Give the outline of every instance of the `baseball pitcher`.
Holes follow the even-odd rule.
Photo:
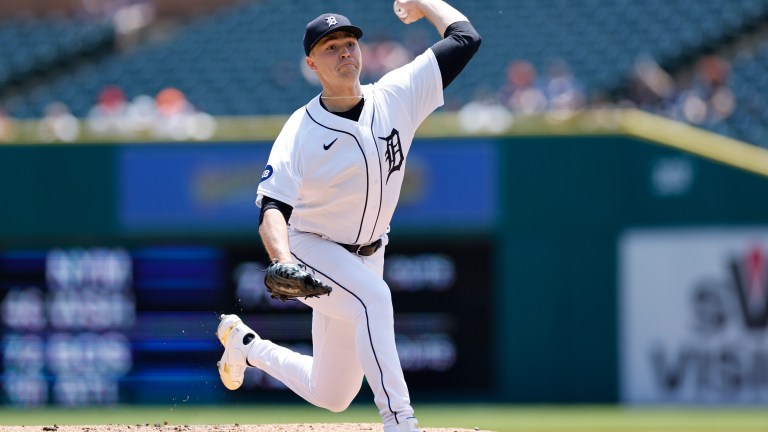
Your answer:
[[[222,315],[217,334],[225,350],[218,367],[223,384],[231,390],[241,387],[246,367],[260,367],[309,402],[337,413],[346,409],[359,391],[365,376],[372,389],[386,432],[419,432],[396,348],[391,293],[382,275],[390,221],[397,204],[409,152],[417,128],[430,113],[443,104],[443,90],[458,76],[480,46],[481,38],[463,14],[442,0],[396,0],[393,11],[403,23],[410,24],[426,17],[444,38],[403,67],[391,71],[374,84],[360,85],[360,75],[364,60],[358,42],[364,31],[338,13],[325,13],[307,23],[303,39],[307,67],[316,73],[323,91],[291,115],[275,141],[258,189],[257,205],[261,208],[259,233],[272,262],[267,271],[265,282],[274,298],[300,300],[312,308],[313,356],[304,356],[261,338],[235,315]]]

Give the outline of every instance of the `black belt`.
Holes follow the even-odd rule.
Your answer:
[[[353,245],[347,244],[337,243],[348,251],[360,256],[369,256],[374,254],[382,245],[382,240],[378,239],[377,241],[364,245]]]

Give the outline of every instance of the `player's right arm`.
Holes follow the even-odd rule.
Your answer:
[[[407,24],[426,17],[444,37],[409,64],[388,73],[376,83],[378,87],[395,98],[400,100],[403,110],[412,121],[415,129],[433,111],[443,104],[443,91],[461,72],[473,57],[481,45],[481,37],[463,14],[442,0],[397,0],[396,5],[402,6],[408,13],[407,17],[401,20]]]
[[[482,40],[480,36],[471,24],[465,15],[444,1],[440,0],[396,0],[396,3],[410,11],[405,19],[400,20],[407,24],[415,21],[425,16],[434,26],[443,39],[435,44],[431,48],[435,55],[441,72],[443,89],[447,88],[450,83],[454,80],[469,62],[480,47]]]
[[[409,24],[425,17],[434,25],[441,37],[443,37],[450,24],[462,21],[468,21],[468,18],[459,11],[444,1],[442,0],[396,0],[396,3],[407,12],[407,16],[401,19],[404,23]]]

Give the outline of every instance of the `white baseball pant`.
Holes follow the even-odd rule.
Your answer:
[[[296,262],[305,264],[310,272],[333,288],[331,295],[302,300],[313,309],[312,335],[313,343],[313,356],[300,354],[266,340],[256,345],[248,354],[248,361],[282,382],[296,393],[314,405],[336,412],[346,409],[360,390],[364,373],[374,394],[374,399],[385,426],[397,424],[414,415],[396,348],[391,293],[383,278],[384,245],[370,257],[361,257],[318,235],[289,229],[290,248]],[[386,235],[383,239],[385,246],[388,240]]]

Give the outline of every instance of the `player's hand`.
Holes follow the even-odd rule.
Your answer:
[[[418,21],[425,16],[421,8],[418,0],[395,0],[393,7],[397,16],[403,23],[408,24]],[[400,13],[397,13],[399,9]]]

